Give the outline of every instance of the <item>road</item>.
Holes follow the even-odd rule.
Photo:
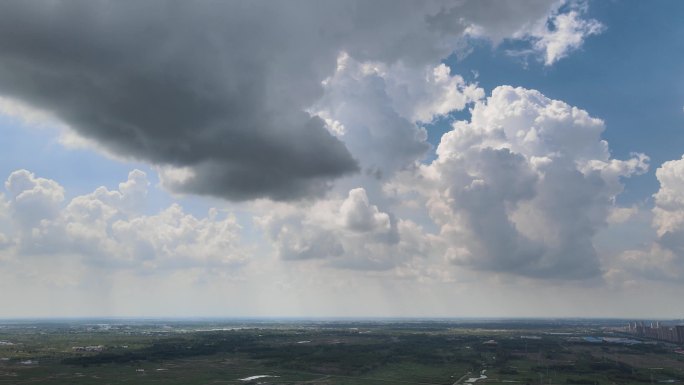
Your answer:
[[[461,383],[464,379],[470,375],[471,375],[472,372],[468,372],[462,376],[455,382],[451,385],[457,385]]]

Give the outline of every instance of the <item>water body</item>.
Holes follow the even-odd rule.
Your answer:
[[[261,378],[275,377],[279,377],[280,376],[268,375],[254,375],[256,376],[245,377],[247,378],[238,379],[241,381],[249,381]]]

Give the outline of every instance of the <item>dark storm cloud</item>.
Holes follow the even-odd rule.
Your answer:
[[[360,60],[403,61],[409,65],[436,62],[449,53],[466,26],[462,18],[441,19],[436,25],[427,16],[447,13],[450,8],[438,3],[400,2],[331,2],[309,1],[281,2],[248,1],[202,2],[168,1],[55,1],[40,2],[8,1],[0,3],[0,93],[52,112],[84,137],[91,139],[116,155],[134,158],[158,165],[190,169],[192,177],[166,183],[178,191],[239,199],[262,197],[286,199],[323,192],[333,178],[360,170],[344,144],[328,132],[322,120],[305,112],[322,94],[321,81],[335,72],[337,54],[343,51]],[[478,3],[457,3],[464,13],[478,16]]]
[[[52,2],[48,3],[4,2],[0,8],[0,92],[53,112],[85,137],[95,140],[113,153],[166,165],[191,167],[196,175],[180,190],[240,199],[261,196],[286,198],[309,193],[329,178],[356,171],[357,165],[343,144],[327,132],[322,121],[301,111],[319,92],[316,80],[323,69],[332,70],[336,60],[332,52],[315,57],[292,53],[293,47],[282,40],[276,24],[266,31],[258,18],[274,18],[259,7],[217,6],[187,7],[180,3],[144,2]]]

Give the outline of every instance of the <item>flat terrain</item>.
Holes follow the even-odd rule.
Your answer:
[[[602,342],[601,337],[630,337],[622,334],[617,321],[353,321],[288,322],[240,321],[90,321],[0,321],[0,384],[349,384],[433,384],[437,385],[468,384],[640,384],[684,382],[684,355],[675,352],[679,347],[658,341],[640,340],[634,343]]]

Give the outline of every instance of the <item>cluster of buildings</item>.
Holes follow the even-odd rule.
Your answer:
[[[97,345],[95,346],[76,346],[72,347],[72,350],[76,352],[100,352],[104,350],[104,346],[102,345]]]
[[[627,327],[627,332],[642,337],[655,339],[680,344],[684,344],[684,325],[668,326],[661,325],[659,322],[652,322],[647,325],[643,321],[639,322],[630,322]]]

